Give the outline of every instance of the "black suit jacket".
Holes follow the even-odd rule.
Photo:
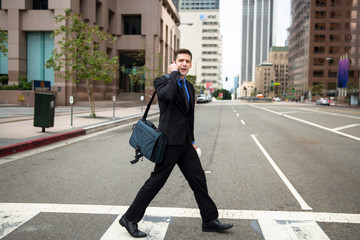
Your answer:
[[[194,140],[194,118],[195,96],[195,91],[193,86],[190,82],[186,81],[187,86],[190,98],[190,103],[189,101],[190,108],[187,113],[185,99],[182,90],[178,85],[179,73],[178,71],[173,71],[168,78],[164,76],[159,77],[154,80],[154,86],[158,96],[158,101],[160,112],[159,129],[165,131],[167,135],[167,145],[179,145],[184,144],[187,140],[191,145]],[[169,123],[165,124],[167,117],[168,109],[171,108]]]

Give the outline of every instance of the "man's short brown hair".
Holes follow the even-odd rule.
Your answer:
[[[186,54],[190,55],[192,61],[192,54],[190,50],[186,49],[179,49],[175,51],[174,60],[176,60],[179,54]]]

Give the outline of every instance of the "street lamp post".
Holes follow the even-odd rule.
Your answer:
[[[171,63],[173,61],[172,56],[173,49],[172,48],[172,41],[173,43],[172,36],[173,35],[172,32],[173,28],[177,26],[178,28],[181,25],[186,25],[191,26],[194,24],[192,23],[181,23],[179,22],[177,23],[173,26],[171,27],[170,32],[170,52],[169,63]]]

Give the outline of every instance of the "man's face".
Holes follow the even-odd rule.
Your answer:
[[[192,57],[188,54],[182,53],[184,54],[178,54],[177,58],[175,62],[178,68],[178,70],[180,73],[180,78],[184,78],[188,72],[192,65],[191,58]]]

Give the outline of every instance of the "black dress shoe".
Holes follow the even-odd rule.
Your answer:
[[[233,227],[233,224],[224,224],[220,223],[217,219],[215,220],[213,220],[208,223],[203,222],[202,225],[202,231],[207,232],[220,232],[224,231]]]
[[[130,235],[136,238],[140,238],[148,236],[147,235],[147,234],[139,230],[138,231],[138,227],[137,223],[134,223],[128,220],[124,215],[119,221],[120,225],[126,228],[126,229]]]

